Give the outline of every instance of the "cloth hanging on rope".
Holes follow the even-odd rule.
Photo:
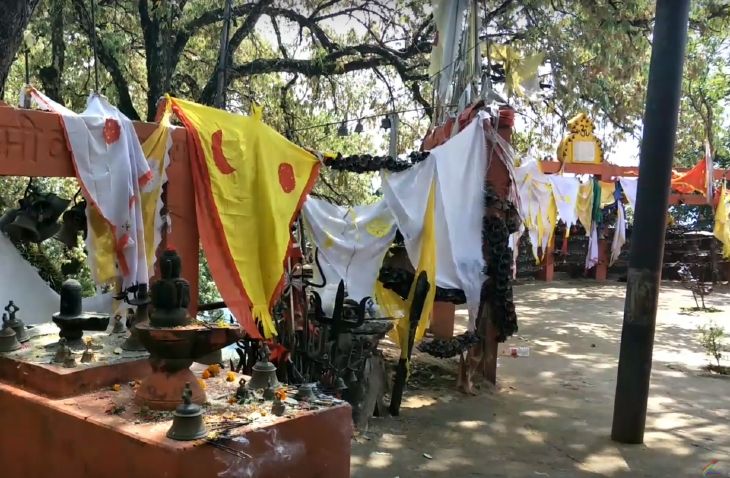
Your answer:
[[[431,156],[435,158],[436,168],[436,215],[438,228],[436,229],[437,267],[436,283],[442,287],[464,290],[471,325],[476,319],[480,300],[481,288],[484,277],[485,262],[482,252],[482,227],[484,210],[483,189],[488,166],[487,149],[483,124],[488,118],[487,112],[481,111],[462,131],[445,143],[432,149]]]
[[[320,261],[329,266],[330,272],[326,277],[328,284],[336,284],[342,279],[347,289],[348,298],[358,301],[374,295],[374,288],[383,259],[395,236],[395,219],[383,200],[374,204],[351,207],[338,206],[316,198],[308,197],[303,206],[302,213],[314,243],[318,250]]]
[[[434,177],[431,182],[426,184],[427,196],[423,209],[424,214],[421,221],[418,247],[419,255],[410,257],[418,257],[414,277],[408,297],[404,300],[392,290],[386,289],[380,281],[376,281],[376,300],[381,309],[386,311],[387,315],[397,319],[396,325],[389,334],[392,340],[400,345],[401,353],[401,358],[408,359],[409,313],[413,303],[417,281],[421,271],[425,272],[430,287],[417,325],[414,343],[418,342],[422,339],[429,324],[436,292],[437,261],[436,257],[437,243],[435,227],[435,210],[436,182]],[[400,194],[403,190],[396,189],[391,191],[397,200],[396,204],[402,205],[410,199]],[[404,177],[414,178],[408,174],[413,169],[400,173],[394,173],[393,176],[402,175],[401,178],[390,178],[393,183],[399,184]],[[397,224],[408,224],[413,227],[414,216],[406,217],[401,216],[402,222],[396,217]],[[423,162],[429,162],[433,165],[433,157]],[[415,212],[414,208],[407,207],[410,212]]]
[[[277,335],[270,309],[280,296],[284,283],[284,263],[291,244],[291,224],[297,216],[305,197],[311,190],[317,177],[320,163],[313,154],[292,143],[261,121],[261,108],[254,108],[251,116],[238,115],[171,97],[173,111],[186,127],[195,147],[192,168],[195,191],[197,219],[202,243],[213,277],[227,306],[249,335],[255,338],[260,338],[254,319],[262,324],[266,338]]]
[[[420,256],[421,233],[430,183],[435,180],[435,220],[438,225],[435,232],[436,254],[436,271],[435,282],[439,287],[463,290],[470,314],[470,326],[474,325],[478,309],[484,266],[482,246],[483,186],[488,164],[484,127],[484,122],[488,117],[485,112],[480,112],[458,134],[446,142],[432,149],[430,157],[406,171],[399,173],[382,172],[384,200],[393,212],[403,237],[408,255],[412,262]]]
[[[623,204],[621,201],[617,201],[617,217],[614,234],[611,247],[611,254],[609,266],[613,265],[620,255],[622,248],[626,241],[626,226],[625,209]]]
[[[598,183],[600,187],[600,207],[602,208],[613,204],[617,201],[614,194],[616,189],[616,182],[611,182],[603,181],[599,180]]]
[[[636,209],[636,201],[638,185],[638,178],[632,177],[619,177],[621,187],[630,205],[635,212]]]
[[[148,283],[152,271],[147,259],[145,227],[142,211],[142,192],[149,190],[150,182],[154,177],[131,121],[99,94],[92,94],[88,97],[86,110],[80,114],[74,113],[31,87],[24,90],[40,108],[60,114],[77,176],[91,212],[87,216],[88,225],[87,246],[93,252],[98,245],[100,251],[112,247],[122,281],[122,287],[127,288],[140,283]],[[115,262],[97,263],[98,257],[92,252],[89,256],[92,273],[97,284],[108,284],[115,274],[109,272],[108,266]],[[105,238],[113,237],[113,244],[104,247]]]
[[[598,247],[598,243],[597,224],[594,222],[591,226],[590,230],[588,247],[585,266],[585,269],[588,270],[592,268],[598,264],[599,256]]]
[[[577,208],[580,185],[579,180],[575,177],[570,177],[555,175],[548,175],[552,188],[553,196],[558,212],[558,216],[566,225],[566,230],[577,223],[578,219],[578,212]]]
[[[718,205],[715,212],[715,217],[713,233],[716,238],[721,241],[723,245],[722,250],[722,257],[726,259],[730,258],[730,193],[727,188],[724,180],[723,185],[719,195]]]
[[[590,236],[592,223],[594,191],[594,182],[592,178],[586,182],[580,183],[578,195],[576,211],[578,219],[583,226],[584,227],[586,236]]]
[[[548,247],[552,242],[557,221],[557,210],[552,190],[550,179],[547,175],[543,174],[538,163],[533,158],[529,158],[523,165],[515,169],[516,184],[519,191],[521,216],[525,227],[528,231],[531,242],[533,255],[539,265],[547,251]],[[542,255],[537,251],[541,248]]]

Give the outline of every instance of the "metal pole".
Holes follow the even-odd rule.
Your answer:
[[[652,356],[665,235],[666,219],[682,82],[682,72],[686,46],[690,0],[657,0],[642,141],[641,145],[637,205],[631,244],[629,268],[611,438],[617,442],[633,444],[643,443],[652,361]]]
[[[217,76],[217,82],[215,106],[219,108],[225,108],[225,79],[227,71],[227,64],[230,22],[231,16],[231,6],[232,0],[226,0],[224,11],[224,16],[223,27],[221,33],[219,56],[219,62]]]
[[[391,121],[390,130],[389,155],[393,158],[397,158],[397,144],[398,136],[399,118],[397,113],[392,113],[390,116],[390,123]]]

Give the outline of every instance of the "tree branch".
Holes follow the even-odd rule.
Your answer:
[[[101,63],[109,73],[111,77],[119,98],[119,110],[128,117],[133,120],[139,120],[140,116],[134,107],[129,91],[129,86],[121,66],[119,62],[112,52],[108,49],[103,40],[103,36],[100,35],[95,27],[91,25],[90,16],[86,9],[84,0],[73,0],[73,4],[76,12],[79,23],[89,39],[95,38],[97,46],[97,54]]]
[[[235,51],[239,48],[244,39],[250,35],[259,19],[265,10],[274,0],[259,0],[250,10],[250,12],[241,25],[234,33],[231,37],[228,45],[227,52],[226,65],[232,65]],[[204,104],[213,104],[217,84],[218,72],[216,69],[208,80],[201,94],[199,101]],[[226,75],[225,89],[231,81],[230,75]],[[220,64],[220,56],[217,63]]]

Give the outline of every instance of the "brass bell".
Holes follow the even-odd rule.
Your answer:
[[[249,388],[253,390],[258,390],[272,388],[277,389],[280,385],[276,373],[276,366],[269,361],[269,353],[268,348],[265,344],[259,352],[259,358],[252,368],[252,377],[249,383]]]
[[[348,387],[345,382],[341,377],[337,377],[334,384],[334,387],[336,391],[340,392],[344,390],[348,389]]]
[[[126,327],[125,329],[124,324],[120,315],[115,315],[112,329],[111,334],[122,334],[126,332]]]
[[[54,238],[63,243],[69,249],[76,247],[78,244],[78,238],[79,232],[86,236],[86,216],[85,212],[86,202],[80,202],[67,211],[63,213],[61,228]]]
[[[29,196],[34,199],[30,204],[31,210],[37,214],[37,218],[39,222],[48,223],[56,223],[61,216],[68,207],[72,200],[62,198],[53,193],[42,193]]]
[[[17,212],[14,220],[8,224],[4,226],[3,231],[15,242],[40,242],[40,234],[38,228],[38,223],[27,210],[21,210]]]
[[[7,210],[0,218],[0,231],[5,232],[6,226],[14,222],[16,218],[18,213],[20,210],[17,208],[13,208]]]
[[[271,413],[276,416],[283,416],[286,410],[286,406],[281,400],[279,394],[275,394],[274,400],[272,406]]]
[[[309,383],[305,383],[300,385],[296,394],[294,398],[299,401],[310,402],[316,400],[315,389],[315,384]]]
[[[344,381],[347,383],[353,384],[358,382],[357,376],[354,371],[355,370],[349,369],[346,380]]]
[[[184,389],[182,396],[183,403],[176,408],[172,425],[167,433],[167,437],[179,441],[188,441],[201,439],[207,435],[207,430],[204,424],[200,405],[192,404],[192,390],[188,381]]]
[[[22,347],[21,346],[20,342],[18,342],[15,331],[9,326],[9,321],[7,314],[3,314],[2,319],[3,323],[2,330],[0,330],[0,353],[5,353],[17,350]]]
[[[70,349],[68,348],[66,339],[62,337],[58,341],[55,354],[52,360],[52,364],[53,363],[63,364],[71,353]]]
[[[25,325],[23,321],[15,316],[20,309],[19,307],[15,305],[13,301],[9,301],[8,305],[4,308],[9,315],[9,327],[15,331],[17,340],[21,343],[27,342],[30,338]]]
[[[95,355],[92,349],[91,348],[91,342],[87,342],[87,347],[84,351],[81,358],[81,362],[84,363],[91,363],[94,359],[94,355]]]

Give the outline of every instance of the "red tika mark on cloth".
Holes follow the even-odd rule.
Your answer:
[[[146,186],[153,178],[154,175],[152,170],[149,170],[143,175],[139,178],[138,182],[140,187],[142,188]]]
[[[212,150],[214,162],[219,171],[225,175],[232,174],[235,170],[230,164],[224,154],[222,146],[223,136],[222,130],[218,130],[212,134]]]
[[[282,163],[279,165],[278,172],[279,182],[282,188],[285,193],[290,193],[295,189],[296,185],[296,181],[293,168],[291,164],[287,163]]]
[[[118,122],[115,119],[109,118],[105,121],[103,132],[104,139],[107,145],[112,144],[118,141],[120,137],[121,128]]]

